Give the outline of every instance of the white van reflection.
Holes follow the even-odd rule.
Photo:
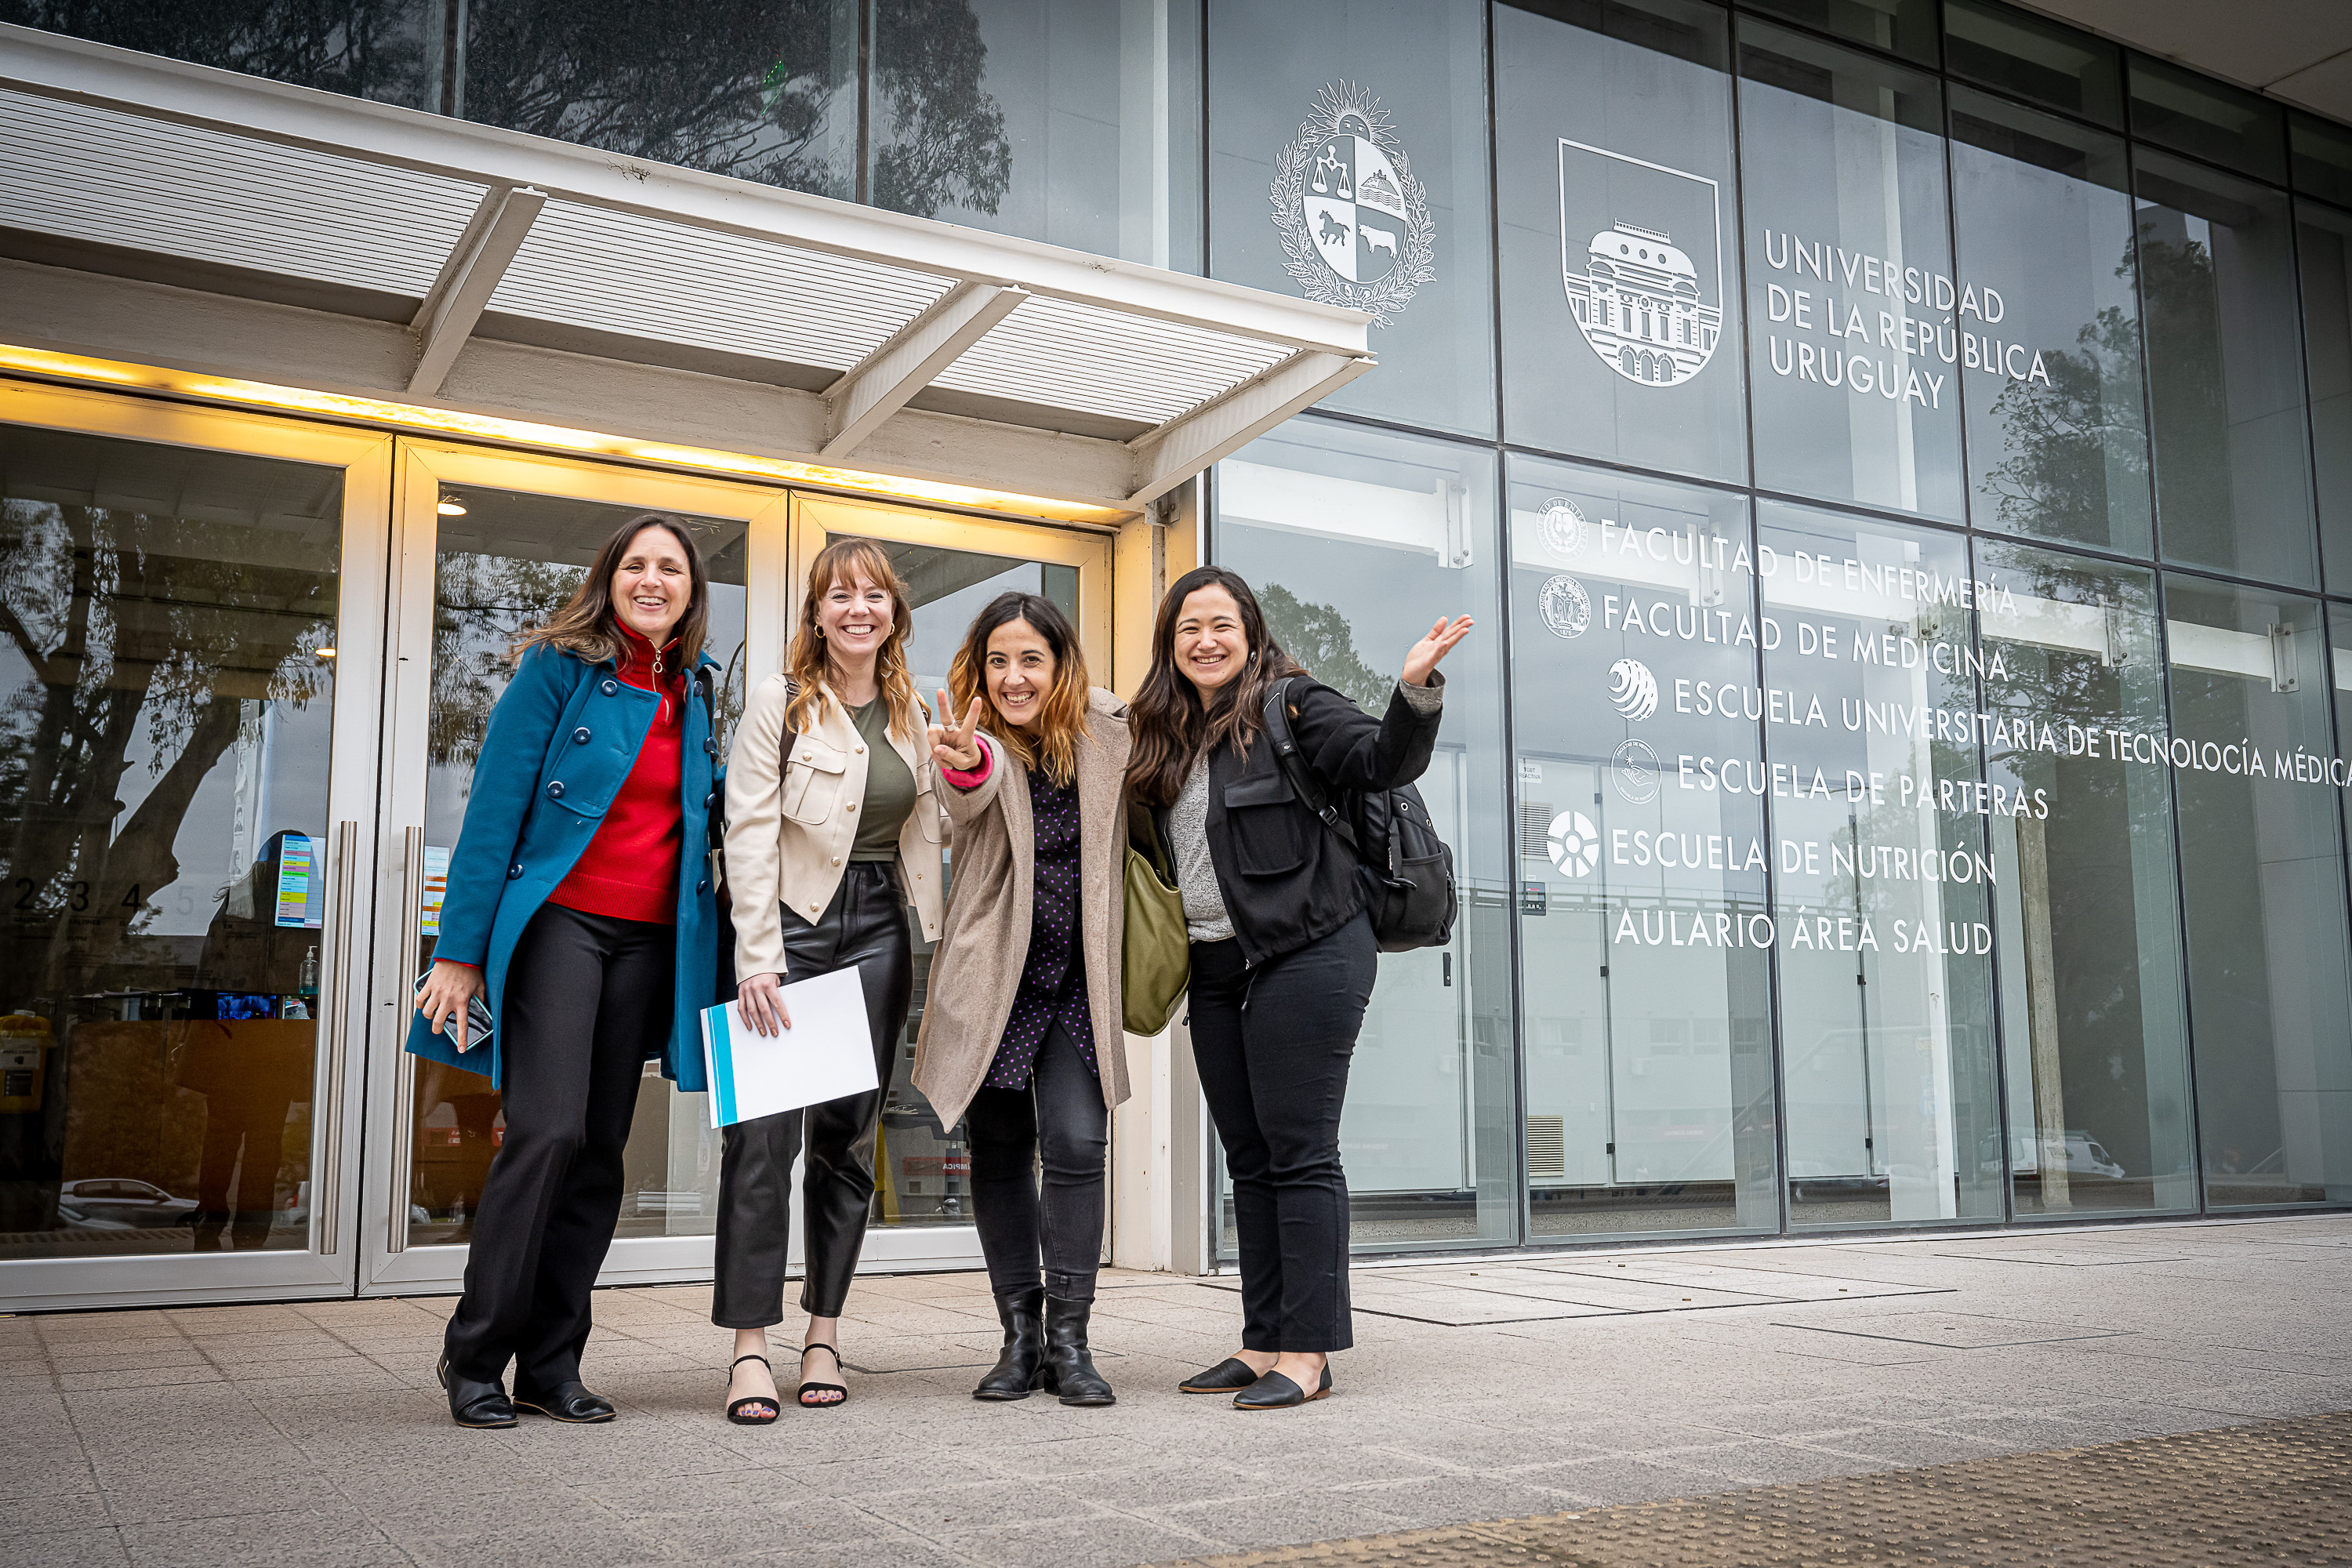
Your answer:
[[[87,1178],[61,1184],[57,1205],[60,1220],[70,1227],[90,1229],[166,1227],[186,1224],[197,1205],[195,1200],[174,1197],[165,1190],[142,1180],[121,1178]]]
[[[2070,1175],[2095,1176],[2110,1179],[2123,1179],[2127,1173],[2086,1130],[2069,1129],[2064,1135],[2063,1166]],[[2040,1152],[2050,1148],[2050,1142],[2031,1131],[2012,1133],[2011,1171],[2017,1175],[2037,1174],[2041,1168]],[[1979,1142],[1980,1171],[1985,1175],[2000,1174],[1999,1133],[1989,1131]]]

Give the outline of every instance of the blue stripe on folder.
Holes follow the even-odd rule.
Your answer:
[[[719,1124],[732,1125],[735,1121],[735,1084],[727,1007],[721,1005],[708,1010],[705,1015],[709,1026],[712,1059],[712,1091],[717,1098]]]

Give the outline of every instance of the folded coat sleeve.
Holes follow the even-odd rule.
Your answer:
[[[790,688],[782,677],[770,677],[754,690],[737,726],[728,759],[726,784],[727,820],[724,842],[732,917],[735,928],[737,973],[740,976],[786,973],[780,910],[782,744]]]
[[[1342,694],[1319,683],[1308,684],[1295,696],[1292,731],[1303,755],[1318,776],[1333,788],[1365,793],[1386,790],[1416,781],[1431,762],[1442,716],[1443,675],[1433,671],[1425,687],[1408,689],[1401,682],[1393,688],[1384,713],[1377,721]]]
[[[570,692],[563,677],[581,668],[576,660],[540,644],[528,650],[491,712],[472,774],[463,826],[451,857],[435,957],[479,967],[486,961],[498,909],[518,852],[523,825],[536,795],[551,737]]]

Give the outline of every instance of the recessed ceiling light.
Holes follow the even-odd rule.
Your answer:
[[[467,515],[467,508],[457,496],[445,494],[438,502],[436,510],[439,515],[451,517]]]
[[[334,659],[337,656],[338,650],[332,647],[324,647],[314,649],[315,656],[321,659]]]

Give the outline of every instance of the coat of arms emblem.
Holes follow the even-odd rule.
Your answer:
[[[1310,300],[1365,310],[1382,323],[1433,276],[1433,226],[1423,185],[1412,174],[1380,101],[1349,83],[1324,86],[1297,139],[1279,154],[1270,195],[1287,270]]]
[[[1709,360],[1722,332],[1723,268],[1718,190],[1716,181],[1564,139],[1559,142],[1563,281],[1570,311],[1587,342],[1602,361],[1626,380],[1651,385],[1677,385],[1697,375]]]

